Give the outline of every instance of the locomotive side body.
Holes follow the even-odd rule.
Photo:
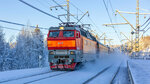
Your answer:
[[[83,51],[83,61],[87,61],[94,60],[96,56],[94,55],[96,55],[97,45],[95,44],[98,44],[94,41],[83,36],[82,37]]]
[[[109,51],[109,47],[105,45],[101,44],[99,44],[99,50],[101,51],[99,51],[101,54],[106,53],[110,52]]]

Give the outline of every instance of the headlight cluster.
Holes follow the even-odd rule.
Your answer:
[[[71,56],[72,55],[75,55],[75,51],[70,51]]]
[[[51,51],[50,50],[49,55],[54,55],[54,53],[55,52]]]
[[[70,51],[70,55],[75,55],[76,54],[75,51]],[[49,55],[54,55],[54,51],[49,51]]]

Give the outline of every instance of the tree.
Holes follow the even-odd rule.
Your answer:
[[[0,29],[0,46],[1,44],[0,49],[0,71],[4,70],[3,69],[3,65],[4,55],[4,50],[5,46],[3,45],[5,45],[4,40],[4,34],[2,29]]]
[[[4,38],[4,34],[2,30],[0,28],[0,71],[10,70],[17,69],[34,68],[39,67],[43,67],[48,63],[47,61],[47,57],[48,51],[46,46],[44,46],[44,37],[42,33],[38,27],[38,25],[36,29],[31,29],[28,25],[27,27],[22,29],[22,30],[18,35],[16,39],[16,42],[11,42],[7,43]]]
[[[9,44],[5,42],[3,30],[1,28],[0,31],[0,71],[9,70],[11,66],[10,60],[11,60],[9,53],[9,48],[10,50]]]
[[[46,60],[47,62],[46,57],[46,52],[47,52],[44,46],[43,38],[45,37],[43,35],[38,28],[34,29],[34,30],[30,28],[24,28],[26,29],[22,29],[22,30],[19,34],[17,38],[16,46],[15,51],[16,51],[15,56],[15,61],[14,65],[15,63],[14,67],[15,66],[19,69],[29,68],[33,68],[45,66],[46,61],[45,63]]]
[[[45,66],[45,61],[48,61],[46,59],[47,55],[46,51],[47,53],[46,49],[47,50],[44,45],[44,37],[42,33],[38,27],[39,26],[37,26],[33,33],[34,43],[34,51],[35,57],[37,57],[39,58],[36,58],[36,62],[38,62],[40,68],[41,67]]]

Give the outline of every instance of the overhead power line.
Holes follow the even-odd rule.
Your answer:
[[[110,15],[109,12],[108,8],[104,0],[103,1],[104,5],[107,12],[107,14],[111,23],[112,23],[112,20]],[[120,43],[122,43],[120,38],[114,26],[111,27],[114,29],[114,30],[117,36],[120,41]]]
[[[142,27],[150,20],[150,16],[146,21],[146,23],[145,21],[143,25],[140,26]]]
[[[17,29],[8,27],[0,26],[0,28],[12,30],[17,31],[23,31],[21,29]],[[42,35],[46,35],[48,34],[44,34]],[[28,32],[27,30],[26,32]]]
[[[114,12],[114,10],[112,5],[111,0],[109,0],[110,6],[112,10],[113,14]]]
[[[28,25],[20,24],[21,23],[12,22],[4,20],[0,20],[0,22],[11,24],[21,26],[26,26]],[[48,28],[38,27],[39,29],[43,29],[48,30]],[[36,28],[36,26],[29,26],[32,28]]]
[[[144,30],[150,25],[150,21],[143,29]]]
[[[82,13],[84,14],[84,12],[76,6],[71,2],[69,3]]]
[[[18,29],[8,27],[0,26],[0,28],[13,30],[17,31],[21,31],[22,30]]]
[[[143,36],[150,28],[150,27],[145,31],[144,30]]]
[[[18,0],[21,2],[25,4],[38,11],[49,16],[59,20],[59,21],[63,22],[61,19],[48,13],[38,8],[37,8],[30,4],[22,0]]]
[[[99,30],[97,25],[96,24],[92,19],[90,16],[90,14],[88,17],[89,19],[95,27],[96,28],[102,33],[103,32]],[[71,2],[69,3],[73,6],[83,14],[85,13]]]
[[[79,19],[74,16],[74,15],[69,12],[68,11],[68,10],[63,7],[58,3],[54,0],[51,0],[64,10],[70,14],[68,15],[72,15],[72,17],[78,21]],[[79,22],[82,24],[83,24],[81,21]]]

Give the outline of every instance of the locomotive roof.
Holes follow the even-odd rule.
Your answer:
[[[64,30],[80,30],[80,28],[75,26],[76,27],[64,27],[63,31]],[[60,30],[60,27],[50,27],[49,30]],[[62,27],[63,27],[63,26],[62,25]]]
[[[107,45],[105,45],[98,41],[99,45],[100,43],[101,45],[109,48],[109,46]]]

